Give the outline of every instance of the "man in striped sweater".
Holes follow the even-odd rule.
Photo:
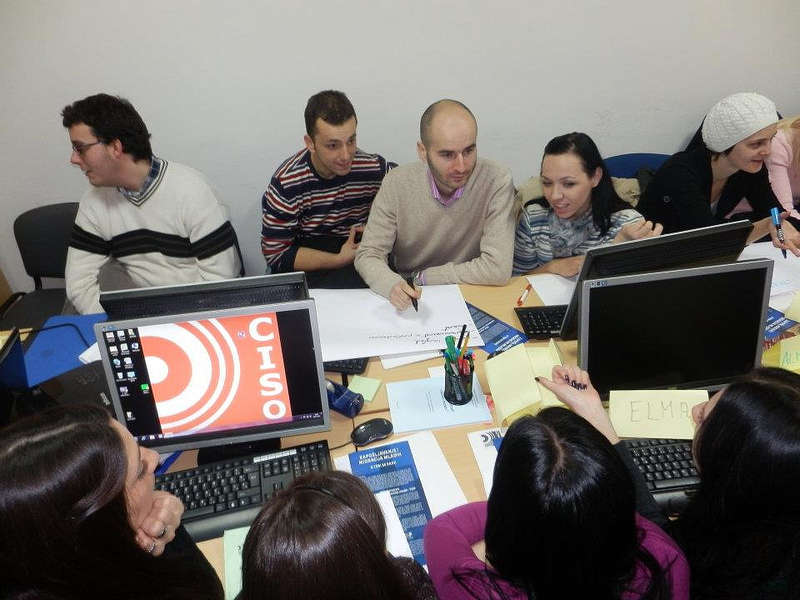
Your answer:
[[[68,252],[65,272],[67,296],[77,311],[84,314],[103,312],[99,302],[99,278],[101,269],[113,259],[121,266],[135,286],[144,287],[237,277],[241,268],[234,231],[226,216],[226,212],[202,174],[188,167],[153,156],[146,125],[128,100],[105,94],[98,94],[75,102],[62,110],[63,126],[68,128],[72,148],[71,163],[81,168],[91,186],[81,199]]]
[[[276,170],[262,199],[262,249],[269,271],[274,272],[306,271],[309,287],[347,288],[367,287],[352,265],[373,199],[387,170],[396,166],[379,155],[365,153],[356,147],[357,119],[352,105],[344,93],[330,90],[319,92],[310,98],[305,109],[305,148],[285,160]]]

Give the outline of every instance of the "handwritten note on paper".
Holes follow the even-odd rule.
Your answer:
[[[620,437],[666,438],[691,439],[694,435],[694,425],[691,415],[692,407],[708,400],[708,393],[704,390],[638,390],[636,391],[611,391],[609,395],[609,416],[614,427]]]
[[[367,289],[312,289],[309,294],[315,299],[323,360],[327,361],[369,356],[374,356],[442,349],[446,347],[445,336],[452,335],[458,339],[463,325],[467,324],[471,346],[483,346],[483,341],[470,315],[458,285],[432,285],[423,287],[423,293],[419,303],[419,312],[409,309],[400,313],[384,298]]]
[[[793,337],[781,340],[779,345],[780,347],[780,361],[779,366],[785,369],[795,371],[800,371],[800,336],[793,336]]]

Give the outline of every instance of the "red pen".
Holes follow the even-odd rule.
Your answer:
[[[528,283],[526,287],[524,289],[517,301],[517,306],[522,306],[532,288],[532,287],[531,283]]]

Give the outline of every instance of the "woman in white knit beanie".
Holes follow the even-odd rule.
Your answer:
[[[782,209],[770,187],[765,161],[770,152],[770,143],[776,132],[777,112],[774,103],[762,95],[750,92],[733,94],[717,102],[708,112],[702,126],[702,143],[674,155],[660,168],[647,188],[637,208],[648,219],[663,224],[665,233],[707,226],[729,220],[749,219],[754,226],[750,242],[771,234],[774,244],[800,256],[800,235],[790,221],[783,220],[784,243],[779,241],[770,218],[770,208]]]

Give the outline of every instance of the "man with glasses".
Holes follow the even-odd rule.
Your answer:
[[[308,101],[305,111],[306,132],[303,149],[286,159],[275,172],[262,199],[262,250],[269,269],[274,272],[305,271],[310,287],[343,288],[366,287],[353,266],[354,256],[373,200],[387,171],[395,165],[376,154],[369,154],[357,148],[356,139],[357,120],[353,106],[345,94],[339,91],[327,90],[313,95]]]
[[[221,204],[202,174],[186,166],[154,156],[149,141],[150,135],[141,117],[126,99],[105,94],[97,94],[75,102],[62,110],[63,126],[68,129],[72,148],[71,163],[81,168],[91,185],[81,200],[68,252],[65,272],[67,297],[81,314],[103,312],[99,302],[99,280],[101,268],[113,260],[126,272],[134,286],[144,287],[237,277],[241,268],[235,233]]]

